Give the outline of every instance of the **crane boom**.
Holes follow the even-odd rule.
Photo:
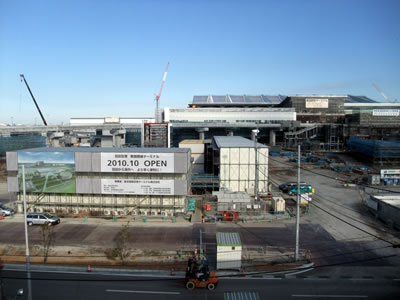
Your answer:
[[[156,123],[160,123],[161,122],[161,118],[159,108],[159,100],[161,96],[163,89],[163,87],[165,83],[168,71],[168,70],[170,63],[168,62],[163,76],[161,85],[160,90],[158,94],[159,95],[155,94],[154,93],[156,104],[155,119]]]
[[[38,111],[45,126],[47,126],[47,123],[37,103],[32,92],[31,91],[31,90],[24,76],[24,74],[20,74],[21,79],[22,77],[21,82],[23,78],[23,80],[25,83],[31,96]]]
[[[158,94],[157,96],[155,93],[155,99],[158,101],[161,96],[164,84],[165,84],[166,79],[170,62],[168,62],[168,63],[165,70],[162,81],[159,93]]]
[[[379,87],[374,83],[371,84],[376,88],[376,89],[385,99],[388,103],[392,103],[392,102]]]

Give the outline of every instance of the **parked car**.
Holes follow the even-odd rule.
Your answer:
[[[0,204],[0,215],[5,216],[10,216],[14,214],[14,209],[12,209],[6,206]]]
[[[306,194],[310,195],[315,192],[311,185],[303,184],[301,184],[300,187],[300,194]],[[288,194],[291,195],[297,194],[297,185],[288,191]]]
[[[280,185],[279,184],[279,188],[281,191],[286,193],[294,188],[298,187],[297,186],[297,182],[291,181],[290,182],[286,182]],[[307,185],[307,183],[303,182],[299,183],[302,185]]]
[[[41,225],[46,224],[51,225],[55,225],[60,223],[60,218],[56,216],[53,216],[47,213],[29,213],[27,216],[27,223],[29,226],[36,225]]]

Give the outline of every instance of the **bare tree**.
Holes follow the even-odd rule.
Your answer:
[[[114,255],[120,259],[123,264],[127,258],[131,255],[131,250],[129,246],[129,245],[132,240],[132,235],[130,231],[129,223],[128,221],[126,225],[122,225],[121,228],[118,233],[115,242]]]
[[[53,243],[54,234],[53,229],[54,227],[47,223],[42,225],[41,226],[42,247],[43,255],[43,262],[46,263]]]

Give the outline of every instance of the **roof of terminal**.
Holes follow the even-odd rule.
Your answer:
[[[264,95],[208,95],[206,96],[193,96],[193,100],[191,106],[273,106],[278,105],[288,98],[293,97],[316,97],[345,98],[345,103],[380,103],[365,96],[343,95],[290,95],[292,96],[276,95],[270,96]]]
[[[346,101],[345,99],[345,103],[379,103],[365,96],[358,96],[348,95]]]
[[[254,141],[238,136],[214,136],[214,139],[216,144],[218,148],[255,148],[255,144]],[[268,146],[258,143],[257,142],[257,147],[260,148],[268,148]]]
[[[193,98],[192,105],[196,105],[200,106],[205,105],[229,105],[233,106],[244,105],[248,106],[248,105],[252,106],[265,105],[277,105],[287,98],[287,96],[279,95],[275,96],[259,95],[223,95],[225,96],[217,95],[210,95],[208,96],[194,96]]]
[[[120,153],[118,152],[125,153],[185,153],[191,150],[188,148],[157,148],[153,147],[145,148],[134,147],[122,148],[116,148],[86,147],[43,147],[39,148],[34,148],[19,150],[16,152],[94,152],[98,153],[103,152]]]

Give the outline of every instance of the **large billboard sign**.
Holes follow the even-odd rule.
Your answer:
[[[373,116],[393,116],[398,117],[400,114],[400,110],[398,109],[374,109],[373,112]]]
[[[382,169],[381,172],[381,178],[392,178],[396,179],[400,178],[400,169]]]
[[[49,193],[76,193],[75,168],[75,160],[73,152],[18,152],[18,174],[19,190],[23,192],[22,181],[22,165],[24,165],[25,173],[25,186],[26,192]]]
[[[174,173],[174,153],[101,153],[101,172],[113,172],[136,173]]]
[[[329,99],[321,98],[306,98],[305,101],[305,107],[308,108],[328,108],[329,106]]]
[[[146,179],[101,179],[101,194],[120,194],[143,195],[174,195],[174,180],[168,180]]]

